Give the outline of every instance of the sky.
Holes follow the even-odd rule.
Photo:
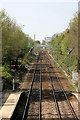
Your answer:
[[[25,0],[27,1],[23,0],[24,1],[18,0],[14,1],[6,0],[1,1],[2,5],[0,3],[0,10],[5,9],[9,16],[16,21],[18,25],[23,26],[22,29],[27,35],[28,33],[30,37],[34,38],[34,33],[35,35],[35,39],[38,40],[42,41],[45,37],[50,37],[56,33],[60,33],[66,30],[69,25],[70,20],[74,17],[75,12],[79,11],[78,10],[78,1],[76,0],[71,0],[64,2],[64,0],[60,1],[56,0],[58,1],[54,0],[54,2],[52,2],[52,0],[45,2],[45,0],[41,1],[38,1],[38,2],[35,0],[34,1],[30,0],[31,1]]]

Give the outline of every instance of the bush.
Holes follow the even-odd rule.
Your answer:
[[[2,68],[2,79],[3,85],[3,89],[12,89],[12,76],[9,69],[8,65],[3,65],[5,66],[2,66],[1,70]]]

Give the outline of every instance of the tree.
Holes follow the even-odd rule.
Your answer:
[[[42,42],[42,45],[46,45],[46,41],[44,39]]]
[[[26,37],[28,36],[23,32],[21,27],[15,22],[17,21],[12,20],[8,15],[5,10],[2,10],[0,13],[0,25],[2,28],[2,62],[3,68],[2,66],[3,72],[3,81],[7,80],[5,81],[7,82],[2,82],[5,84],[2,86],[7,86],[10,81],[11,77],[10,67],[8,67],[12,65],[10,64],[16,64],[17,66],[18,62],[18,58],[20,57],[24,57],[27,52],[29,51],[30,47],[30,39],[33,45],[33,41],[30,37]]]
[[[37,40],[36,39],[35,44],[40,44],[40,42],[41,41]]]

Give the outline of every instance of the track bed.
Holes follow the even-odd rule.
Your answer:
[[[78,120],[78,102],[74,95],[72,94],[72,90],[69,85],[66,81],[63,75],[62,75],[60,70],[56,68],[55,64],[52,61],[49,55],[49,54],[44,51],[41,51],[36,59],[34,66],[33,72],[32,72],[30,77],[25,81],[30,81],[28,85],[30,86],[25,86],[25,90],[23,90],[25,93],[25,97],[21,98],[21,99],[17,106],[11,119],[12,120]],[[22,103],[20,103],[21,101],[22,99]]]

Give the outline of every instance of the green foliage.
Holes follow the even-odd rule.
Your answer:
[[[40,42],[41,41],[37,40],[33,43],[36,44],[40,44]]]
[[[3,85],[3,89],[11,89],[12,87],[12,74],[11,76],[10,70],[8,66],[8,65],[5,64],[5,65],[1,67],[2,71],[2,77]]]
[[[30,42],[31,38],[26,35],[22,30],[22,28],[18,25],[17,24],[13,19],[12,21],[10,17],[9,17],[5,11],[6,10],[2,10],[0,13],[1,22],[2,30],[2,49],[3,57],[3,61],[4,63],[6,58],[7,61],[13,60],[17,60],[16,59],[19,55],[24,54],[28,52],[30,46]]]
[[[6,88],[10,88],[9,85],[10,83],[12,87],[12,80],[11,76],[12,77],[10,72],[10,68],[7,66],[9,66],[14,62],[18,61],[18,58],[24,58],[25,54],[27,54],[31,46],[34,44],[32,39],[22,31],[22,27],[17,24],[16,21],[12,20],[8,15],[5,10],[2,10],[0,13],[0,24],[2,28],[2,66],[3,64],[2,69],[2,74],[3,82],[3,86],[4,90]],[[31,45],[30,43],[31,41]]]
[[[3,65],[5,66],[2,66],[2,77],[5,79],[10,79],[12,77],[10,73],[9,74],[10,71],[8,66],[7,65]]]
[[[65,70],[66,71],[67,71],[68,65],[68,52],[69,48],[73,50],[72,51],[70,55],[70,69],[71,71],[76,70],[77,70],[77,60],[78,48],[77,50],[78,46],[78,17],[77,12],[74,16],[73,20],[72,18],[69,24],[68,30],[67,28],[61,35],[57,35],[53,38],[52,39],[50,43],[53,49],[51,51],[53,54],[53,56],[56,60],[57,56],[57,41],[58,43],[58,60],[57,62],[62,65],[62,66]],[[63,64],[60,63],[63,61]]]
[[[46,45],[46,41],[44,39],[42,42],[42,45]]]

